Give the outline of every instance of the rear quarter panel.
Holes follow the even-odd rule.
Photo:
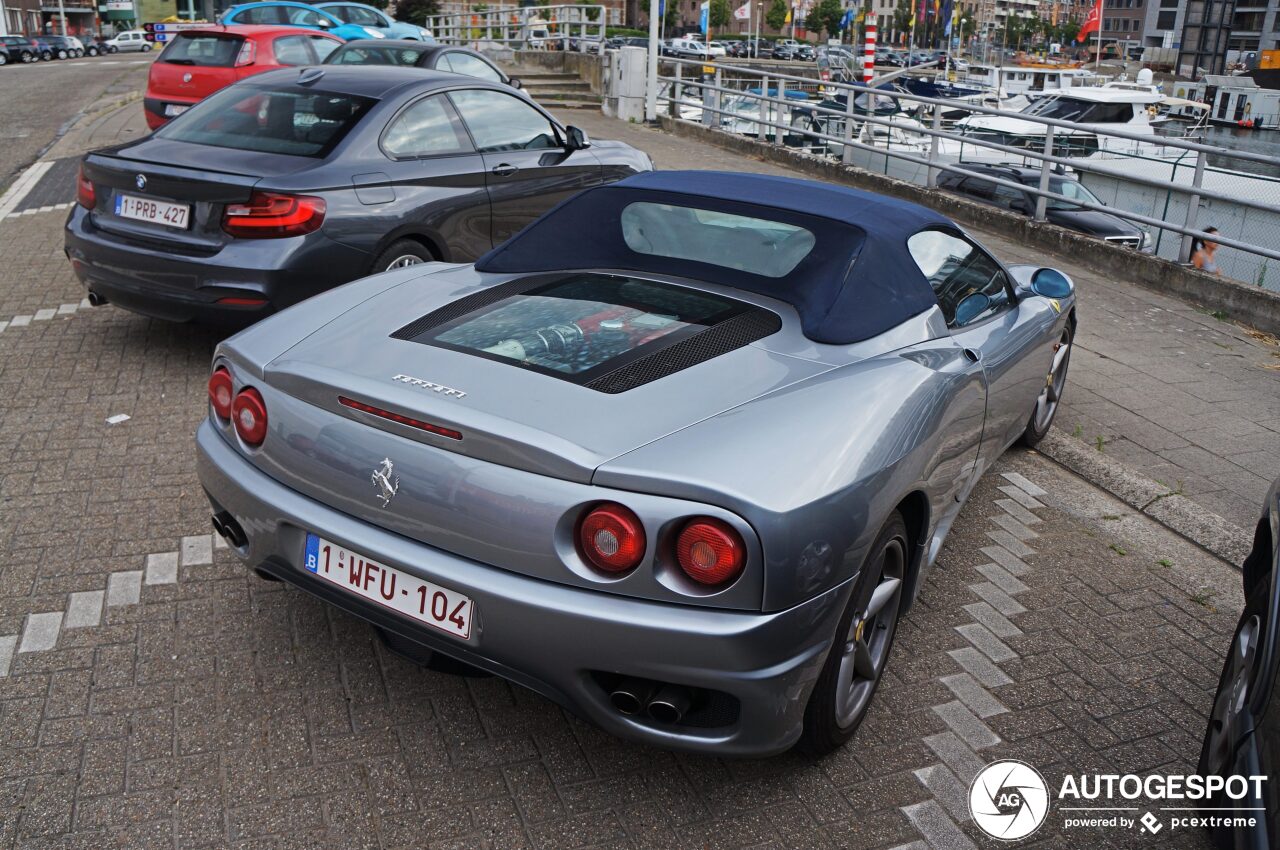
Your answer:
[[[918,490],[928,498],[930,532],[941,517],[958,509],[964,478],[972,469],[982,425],[980,409],[960,403],[963,398],[975,399],[972,375],[965,372],[960,349],[948,338],[912,348],[912,358],[898,352],[843,366],[714,417],[601,465],[592,482],[612,487],[662,493],[721,505],[751,522],[763,545],[765,565],[765,611],[791,607],[849,578],[857,573],[870,543],[889,514],[906,495]]]

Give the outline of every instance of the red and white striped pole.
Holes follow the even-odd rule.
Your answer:
[[[876,23],[872,20],[868,20],[865,27],[864,46],[864,65],[863,82],[868,84],[874,79],[874,66],[877,32]]]

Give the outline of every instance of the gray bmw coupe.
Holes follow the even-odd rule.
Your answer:
[[[590,141],[582,131],[561,125],[528,98],[500,83],[410,67],[327,66],[266,72],[217,92],[144,139],[87,155],[79,177],[78,200],[65,225],[65,251],[94,302],[108,301],[143,314],[179,321],[202,319],[244,324],[327,289],[378,271],[431,260],[472,261],[574,192],[652,168],[647,155],[619,142]]]
[[[836,748],[855,732],[882,675],[898,624],[977,479],[1015,439],[1035,444],[1049,428],[1064,387],[1076,319],[1072,283],[1057,270],[1003,265],[950,221],[924,208],[851,189],[760,175],[652,171],[576,195],[473,264],[434,263],[368,277],[300,305],[220,344],[211,367],[209,415],[197,435],[199,476],[212,504],[214,526],[260,576],[287,581],[373,623],[396,649],[423,660],[442,655],[530,687],[616,734],[676,749],[743,755],[775,754],[799,742],[813,752]]]

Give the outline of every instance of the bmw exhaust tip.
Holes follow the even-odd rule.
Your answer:
[[[644,709],[654,691],[654,686],[650,683],[636,679],[628,679],[623,681],[610,692],[610,700],[615,709],[622,714],[630,716],[640,714]]]
[[[647,703],[647,715],[654,721],[664,724],[678,724],[692,705],[692,695],[687,688],[676,685],[666,685]]]
[[[94,291],[90,290],[88,294],[88,300],[91,306],[96,307],[107,305],[109,303],[106,297]]]

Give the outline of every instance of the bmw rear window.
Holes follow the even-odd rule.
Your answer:
[[[367,97],[301,88],[267,88],[241,85],[226,88],[201,102],[156,132],[157,137],[177,141],[250,151],[322,158],[360,121],[375,101]]]
[[[422,55],[422,51],[412,48],[373,46],[349,46],[339,49],[325,64],[367,65],[414,66]]]
[[[233,67],[244,42],[243,36],[218,33],[179,33],[174,40],[164,49],[158,61],[166,63],[204,67]]]

